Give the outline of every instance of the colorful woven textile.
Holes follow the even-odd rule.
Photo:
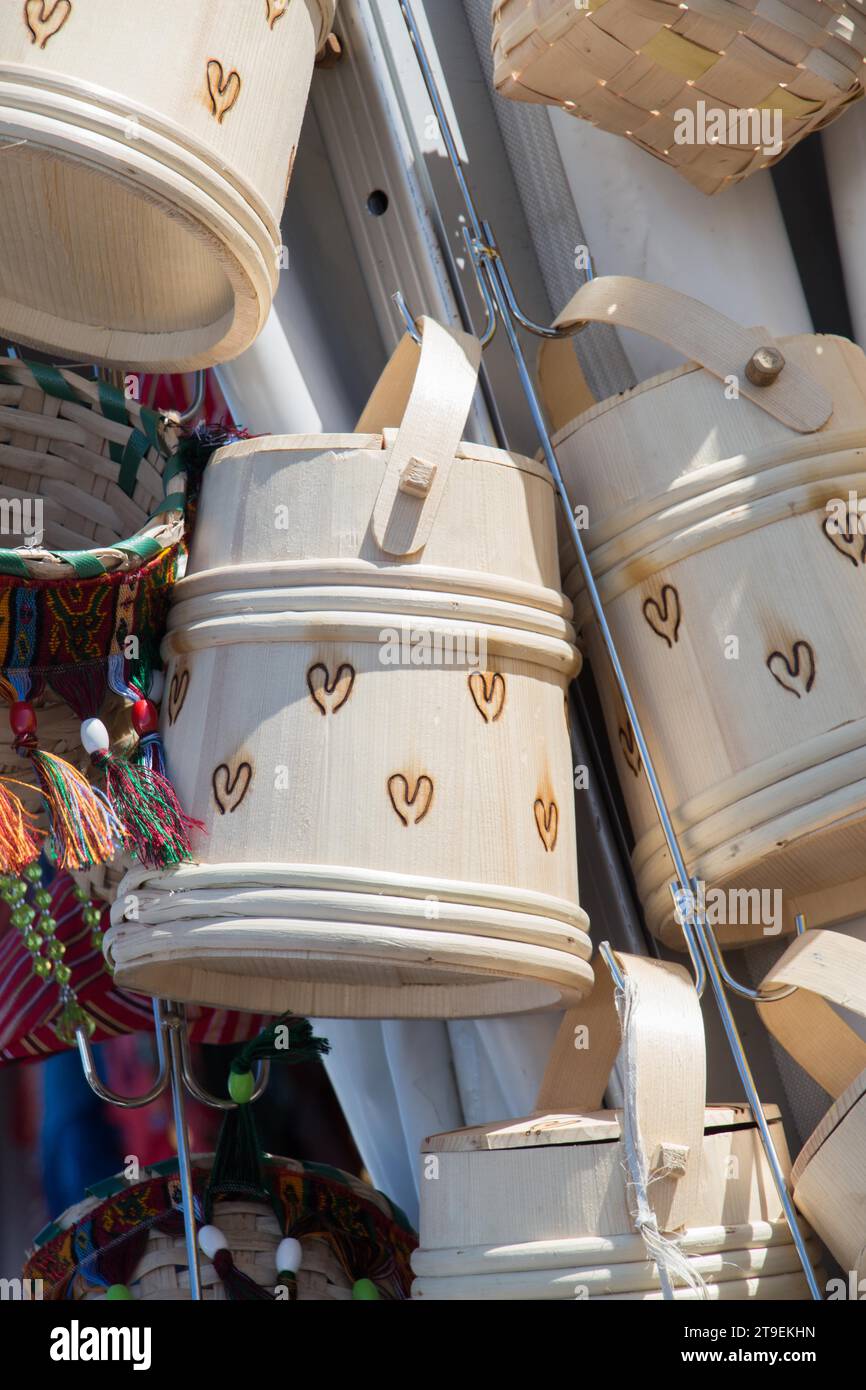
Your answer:
[[[131,1185],[116,1177],[92,1189],[89,1198],[41,1232],[27,1261],[23,1277],[42,1280],[44,1298],[58,1300],[79,1299],[92,1290],[123,1283],[134,1290],[137,1266],[144,1256],[150,1231],[173,1232],[180,1229],[182,1210],[176,1162],[166,1162],[148,1170],[142,1181]],[[326,1166],[270,1157],[265,1160],[265,1174],[284,1234],[301,1240],[326,1240],[352,1280],[370,1279],[384,1299],[407,1299],[412,1278],[409,1261],[418,1241],[405,1216],[383,1195],[352,1176]],[[193,1178],[198,1219],[209,1172],[206,1163],[194,1165]]]

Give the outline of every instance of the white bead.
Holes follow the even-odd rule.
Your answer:
[[[200,1228],[198,1234],[198,1243],[199,1247],[206,1257],[212,1260],[218,1251],[230,1249],[225,1236],[219,1228],[213,1225],[207,1225]]]
[[[297,1273],[302,1264],[303,1253],[300,1242],[294,1238],[284,1238],[279,1244],[276,1255],[276,1264],[278,1273],[286,1272]]]
[[[88,718],[82,722],[80,729],[80,736],[83,747],[90,753],[108,752],[110,745],[110,739],[105,725],[98,718]]]
[[[151,673],[151,680],[148,698],[155,704],[159,704],[163,695],[165,683],[165,677],[163,671],[155,671]]]

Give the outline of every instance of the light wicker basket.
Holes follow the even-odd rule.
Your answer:
[[[702,192],[713,194],[780,159],[802,138],[832,121],[852,102],[863,96],[866,22],[862,0],[742,0],[690,0],[689,4],[652,0],[496,0],[493,6],[495,83],[503,97],[557,106],[605,130],[625,136],[675,169]],[[688,131],[687,111],[697,121],[694,130],[712,136],[714,127],[705,120],[711,111],[724,112],[726,141],[677,143]],[[778,113],[780,146],[752,138],[762,113]]]
[[[226,1197],[216,1205],[214,1218],[228,1242],[235,1267],[271,1293],[277,1284],[276,1251],[283,1236],[296,1230],[304,1253],[297,1279],[297,1301],[350,1301],[356,1279],[371,1277],[383,1299],[406,1298],[412,1277],[408,1259],[417,1242],[403,1214],[384,1196],[354,1176],[329,1167],[269,1156],[264,1168],[283,1219],[264,1203]],[[41,1232],[26,1262],[25,1278],[42,1280],[45,1299],[103,1301],[119,1267],[114,1259],[100,1267],[98,1255],[126,1234],[141,1247],[142,1227],[151,1226],[125,1286],[136,1301],[190,1300],[188,1262],[179,1212],[180,1195],[176,1161],[168,1161],[149,1168],[138,1183],[130,1184],[119,1176],[97,1186],[90,1195]],[[200,1256],[203,1298],[223,1301],[229,1296],[211,1261]],[[202,1191],[211,1165],[211,1155],[193,1159],[193,1186]],[[157,1229],[173,1214],[176,1218],[172,1232]],[[375,1245],[378,1255],[371,1266],[369,1253]],[[322,1216],[329,1231],[322,1230],[317,1217]]]

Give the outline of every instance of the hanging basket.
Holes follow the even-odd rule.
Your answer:
[[[206,473],[189,572],[178,586],[166,644],[165,748],[182,802],[207,828],[194,838],[194,863],[165,874],[135,868],[121,890],[136,897],[135,916],[118,900],[105,945],[119,984],[170,998],[276,1013],[288,1007],[319,1017],[466,1017],[548,1008],[584,994],[592,982],[587,913],[579,906],[567,684],[578,663],[559,580],[553,491],[547,469],[529,458],[461,441],[481,359],[478,341],[425,319],[421,352],[407,336],[381,381],[355,435],[251,439],[220,451]]]
[[[270,1205],[228,1192],[215,1204],[214,1218],[229,1244],[234,1268],[258,1287],[262,1300],[346,1301],[365,1296],[397,1301],[407,1297],[411,1277],[408,1259],[417,1242],[405,1216],[384,1196],[356,1178],[331,1167],[268,1156],[263,1170],[271,1196]],[[41,1280],[45,1300],[102,1300],[122,1286],[124,1297],[140,1300],[190,1300],[189,1278],[176,1159],[153,1166],[133,1185],[118,1176],[96,1186],[87,1198],[41,1232],[25,1264],[24,1279]],[[223,1277],[203,1254],[200,1260],[203,1297],[210,1301],[252,1296],[248,1287],[239,1292],[231,1273]],[[278,1284],[277,1249],[287,1235],[301,1241],[302,1261],[294,1288]],[[198,1197],[204,1192],[211,1165],[210,1157],[193,1159],[193,1185]]]
[[[623,135],[676,170],[701,191],[712,194],[778,161],[801,139],[835,119],[852,102],[863,96],[866,22],[861,6],[840,0],[766,0],[736,5],[728,0],[690,0],[689,5],[653,0],[496,0],[493,6],[495,83],[501,95],[517,100],[554,105],[611,133]]]
[[[432,1136],[424,1141],[419,1248],[412,1257],[414,1300],[652,1300],[662,1296],[660,1265],[668,1267],[675,1298],[808,1300],[809,1290],[753,1116],[745,1105],[707,1105],[704,1031],[699,1000],[686,970],[667,963],[619,954],[618,960],[631,992],[623,1073],[626,1098],[632,1089],[631,1121],[602,1105],[609,1075],[623,1040],[611,977],[599,964],[592,995],[564,1016],[532,1116]],[[769,1131],[784,1173],[791,1167],[778,1109],[766,1106]],[[817,1267],[821,1248],[806,1230],[809,1258]],[[643,1175],[636,1170],[633,1154],[641,1145],[647,1162]]]
[[[690,297],[627,277],[603,277],[586,284],[559,317],[559,323],[605,322],[637,331],[673,347],[687,362],[586,410],[554,435],[556,455],[573,502],[587,508],[586,551],[690,873],[704,884],[707,913],[720,941],[733,947],[791,932],[801,911],[813,927],[843,921],[866,911],[866,641],[861,620],[866,594],[866,522],[854,504],[866,495],[866,358],[859,347],[837,336],[804,335],[776,341],[766,328],[745,328]],[[635,840],[632,863],[649,928],[667,944],[681,949],[683,940],[669,887],[675,876],[630,723],[612,675],[570,538],[561,531],[563,578],[600,692],[609,738]]]
[[[171,798],[163,785],[161,748],[156,737],[157,712],[150,696],[160,697],[159,644],[182,551],[187,505],[186,458],[176,426],[110,387],[37,363],[5,362],[0,365],[0,525],[9,544],[0,550],[0,692],[10,707],[9,727],[0,738],[0,870],[13,874],[37,856],[43,831],[50,827],[49,853],[62,869],[101,869],[122,853],[148,857],[162,835]],[[27,813],[46,806],[49,818],[21,816],[19,803]],[[89,788],[88,777],[105,787],[108,797]]]
[[[144,370],[185,371],[231,359],[251,344],[265,323],[283,260],[279,228],[318,48],[328,36],[335,0],[250,0],[218,5],[208,0],[151,0],[122,15],[114,0],[3,0],[0,21],[0,335],[59,356]]]

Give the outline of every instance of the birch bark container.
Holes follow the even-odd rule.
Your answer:
[[[480,345],[426,320],[421,355],[408,337],[393,359],[354,435],[264,438],[221,450],[205,477],[191,563],[170,618],[163,724],[166,755],[178,793],[206,828],[194,844],[196,863],[169,874],[134,871],[121,887],[107,944],[119,984],[157,994],[275,1013],[290,1007],[319,1016],[473,1016],[555,1006],[586,991],[592,979],[587,919],[578,902],[572,771],[565,699],[568,680],[578,666],[567,604],[559,589],[553,491],[546,469],[531,459],[460,441],[477,379]]]
[[[658,1266],[635,1225],[621,1112],[603,1110],[603,1093],[621,1041],[610,977],[601,965],[591,997],[565,1015],[537,1100],[536,1113],[526,1118],[436,1135],[424,1142],[422,1158],[420,1246],[413,1256],[413,1298],[432,1300],[642,1300],[662,1297]],[[705,1105],[705,1047],[700,1006],[690,978],[680,966],[620,955],[620,965],[636,989],[632,1056],[636,1069],[636,1118],[650,1170],[649,1199],[660,1231],[676,1242],[691,1275],[705,1282],[704,1291],[675,1281],[674,1298],[808,1300],[809,1293],[751,1113],[744,1105]],[[764,1108],[783,1169],[790,1164],[778,1110]],[[821,1253],[811,1236],[807,1245],[814,1266]]]
[[[607,616],[691,873],[720,895],[707,905],[721,942],[738,945],[790,930],[799,911],[816,927],[866,911],[866,516],[857,512],[857,498],[866,496],[866,360],[860,349],[842,338],[806,335],[775,342],[765,328],[745,329],[684,295],[622,277],[609,277],[583,286],[558,322],[600,320],[641,331],[675,347],[689,362],[583,412],[555,436],[555,449],[573,504],[584,507],[585,542]],[[669,890],[673,873],[631,730],[596,628],[570,541],[562,532],[563,575],[601,692],[608,731],[636,842],[632,862],[650,929],[671,946],[683,944]]]
[[[5,0],[0,18],[0,335],[62,356],[156,371],[192,369],[227,360],[247,348],[264,324],[278,279],[281,216],[317,51],[333,19],[334,0],[257,0],[216,4],[201,0],[155,0],[122,9],[112,0]]]
[[[857,1284],[866,1274],[866,1042],[837,1011],[838,1007],[862,1018],[866,1017],[866,942],[842,933],[810,930],[794,941],[763,982],[765,988],[794,987],[785,999],[759,1005],[761,1016],[773,1035],[831,1098],[833,1103],[794,1163],[791,1178],[795,1201],[845,1273],[854,1272]]]

